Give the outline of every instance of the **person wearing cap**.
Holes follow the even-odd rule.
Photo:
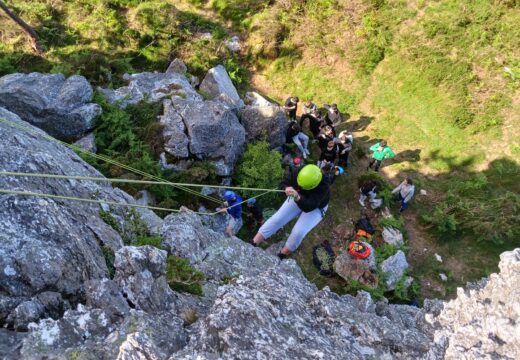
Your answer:
[[[256,229],[263,224],[264,220],[263,215],[263,208],[259,203],[256,198],[251,198],[247,200],[247,217],[250,221],[248,223],[248,229]]]
[[[290,96],[285,102],[284,107],[283,107],[287,115],[290,120],[296,120],[297,107],[299,102],[299,98],[295,96]]]
[[[371,169],[374,165],[374,171],[378,171],[380,167],[383,160],[391,158],[395,156],[395,154],[392,149],[388,146],[386,140],[381,140],[381,141],[373,145],[369,148],[373,153],[369,164],[367,170]]]
[[[409,201],[411,200],[413,196],[415,191],[415,187],[411,178],[406,178],[402,183],[392,190],[392,194],[394,194],[396,200],[400,201],[401,207],[399,211],[400,213],[404,211],[408,206]]]
[[[278,255],[280,259],[286,258],[289,254],[297,249],[306,235],[317,225],[321,222],[328,208],[328,204],[330,199],[330,185],[328,181],[322,174],[321,170],[315,165],[310,164],[303,167],[303,168],[284,179],[280,185],[280,188],[285,191],[287,198],[278,211],[261,226],[258,232],[253,239],[253,245],[257,246],[270,237],[294,218],[299,217],[291,232],[284,246]]]
[[[225,231],[226,235],[230,237],[237,233],[240,229],[242,225],[242,209],[241,204],[243,201],[241,197],[233,191],[228,190],[224,192],[223,197],[225,201],[224,203],[224,207],[216,209],[221,213],[226,214],[227,222]]]
[[[342,122],[342,117],[337,106],[337,104],[332,104],[330,105],[326,104],[323,106],[327,109],[327,113],[325,117],[326,124],[330,126],[334,127],[338,125]]]
[[[348,159],[350,152],[352,149],[353,137],[351,132],[342,131],[339,135],[337,144],[338,148],[338,155],[339,159],[338,164],[344,168],[348,167]]]

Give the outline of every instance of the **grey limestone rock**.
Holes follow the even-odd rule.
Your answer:
[[[97,149],[95,141],[95,137],[94,133],[91,133],[83,137],[74,143],[75,146],[78,146],[83,149],[90,152],[95,153],[97,152]]]
[[[200,85],[200,91],[209,95],[214,99],[217,98],[235,108],[240,109],[244,107],[244,103],[240,97],[226,70],[223,65],[219,65],[207,71],[208,72]]]
[[[61,74],[43,74],[37,73],[25,74],[15,73],[0,78],[0,106],[18,115],[24,120],[46,131],[51,135],[62,140],[73,140],[78,139],[93,128],[95,118],[102,113],[100,106],[91,102],[93,94],[92,88],[84,77],[76,75],[66,78]]]
[[[397,229],[390,227],[384,227],[382,235],[383,236],[383,240],[388,244],[396,246],[400,246],[404,244],[404,239],[402,233]]]
[[[263,139],[267,140],[274,149],[285,144],[286,137],[286,133],[288,126],[288,122],[284,112],[279,107],[269,106],[246,106],[242,112],[241,117],[241,121],[246,131],[247,136],[246,138],[248,142],[251,142]]]
[[[377,279],[373,273],[376,268],[376,261],[373,249],[370,244],[365,243],[365,245],[370,247],[372,251],[370,255],[367,259],[357,259],[352,256],[346,251],[342,252],[335,260],[334,265],[334,271],[340,276],[347,281],[354,280],[370,286],[373,286],[377,284]]]
[[[171,62],[166,71],[166,73],[173,73],[186,74],[187,70],[187,68],[183,61],[177,58]]]
[[[189,149],[190,140],[186,133],[186,127],[181,116],[173,107],[171,100],[164,100],[163,103],[164,112],[160,119],[160,122],[163,126],[164,149],[167,153],[176,158],[188,158],[190,154]]]
[[[184,75],[176,72],[158,73],[145,72],[129,75],[125,75],[124,79],[129,82],[127,86],[115,90],[98,88],[98,90],[106,96],[109,102],[113,103],[118,102],[123,108],[129,104],[134,104],[144,100],[151,102],[157,102],[169,97],[176,96],[195,101],[202,101],[202,97],[194,90],[189,82]]]
[[[390,290],[394,290],[400,278],[402,277],[409,266],[407,262],[406,257],[403,251],[399,250],[396,254],[384,260],[381,264],[381,269],[386,275],[386,289],[390,291]]]

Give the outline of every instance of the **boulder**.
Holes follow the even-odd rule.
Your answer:
[[[520,344],[518,335],[520,331],[520,306],[518,288],[520,281],[520,249],[501,254],[499,264],[500,274],[492,274],[489,278],[474,284],[469,284],[466,290],[457,288],[457,298],[447,302],[435,312],[427,315],[426,320],[433,327],[435,343],[428,352],[427,359],[475,359],[479,358],[494,359],[520,359]]]
[[[205,226],[220,234],[224,234],[227,227],[228,222],[228,218],[227,214],[217,214],[213,215],[201,216],[202,221]],[[243,225],[243,220],[240,218],[234,222],[233,235],[235,235],[239,232]],[[198,211],[204,213],[208,213],[211,211],[204,207],[200,207]]]
[[[373,253],[366,259],[357,259],[353,257],[346,251],[342,252],[339,256],[337,256],[333,265],[335,272],[341,277],[347,281],[353,280],[372,287],[377,286],[377,277],[375,274],[376,263],[373,248],[371,248]],[[367,245],[371,247],[368,243]]]
[[[200,91],[214,99],[217,99],[226,103],[232,107],[239,109],[244,108],[244,103],[241,99],[226,70],[223,65],[219,65],[209,70],[199,87]]]
[[[384,260],[381,264],[381,269],[386,275],[386,287],[387,291],[395,290],[397,283],[405,273],[409,266],[407,262],[406,257],[403,251],[399,250],[396,254]]]
[[[244,150],[245,140],[245,131],[234,112],[221,102],[213,101],[200,101],[196,102],[176,97],[172,100],[173,106],[185,125],[187,134],[190,140],[189,148],[190,154],[201,160],[208,160],[216,166],[218,176],[231,176],[234,165]]]
[[[384,242],[391,245],[398,247],[402,246],[404,244],[404,240],[403,235],[400,230],[390,227],[385,227],[383,228],[383,232],[382,234]]]
[[[160,122],[163,126],[164,151],[175,158],[189,158],[189,147],[190,141],[186,133],[186,127],[181,116],[174,107],[171,100],[164,100],[163,103],[164,113],[160,118]]]
[[[246,106],[241,115],[241,122],[245,129],[247,136],[246,138],[248,142],[253,142],[259,140],[267,140],[273,148],[279,147],[285,144],[286,137],[286,133],[288,126],[288,122],[284,112],[279,107],[269,106]]]
[[[241,44],[240,39],[238,36],[234,36],[224,42],[226,43],[225,44],[228,49],[233,52],[239,52],[241,49]]]
[[[118,102],[121,107],[125,107],[129,104],[135,104],[144,100],[151,102],[157,102],[169,97],[176,96],[195,101],[202,101],[202,97],[195,91],[184,75],[177,72],[159,73],[144,72],[130,75],[125,75],[124,79],[128,81],[128,85],[115,90],[99,88],[97,90],[104,94],[110,103]]]
[[[84,77],[76,75],[67,78],[62,74],[43,74],[37,73],[25,74],[15,73],[0,78],[0,106],[16,114],[26,121],[46,131],[52,136],[62,140],[75,140],[80,138],[93,128],[94,120],[102,111],[99,105],[92,103],[93,89]]]
[[[170,64],[167,70],[166,69],[166,73],[173,73],[186,74],[187,70],[187,68],[183,61],[177,58],[170,63]]]
[[[97,150],[94,133],[90,133],[77,141],[74,144],[72,144],[92,153],[96,153],[98,151]]]
[[[266,99],[261,95],[256,92],[246,92],[245,98],[244,100],[246,105],[253,106],[264,107],[268,106],[275,107],[280,107],[276,104],[271,102]]]
[[[45,198],[0,194],[0,270],[0,281],[2,288],[0,295],[0,323],[13,325],[23,318],[29,319],[37,312],[41,316],[56,316],[71,303],[75,304],[85,300],[85,284],[88,280],[101,279],[109,275],[104,255],[115,251],[124,245],[121,236],[101,218],[99,205]],[[63,146],[35,135],[43,132],[27,123],[11,112],[0,107],[0,117],[22,126],[30,128],[35,134],[30,134],[0,122],[0,171],[60,174],[101,177],[100,173],[86,163],[74,152]],[[124,203],[134,201],[132,197],[118,189],[113,189],[109,183],[71,180],[55,180],[33,177],[0,176],[0,188],[101,200]],[[108,210],[124,224],[127,222],[124,209],[111,209],[107,206]],[[60,296],[42,299],[41,294],[50,291]],[[35,298],[43,305],[44,311],[35,311]],[[25,305],[16,310],[25,301],[32,306]]]

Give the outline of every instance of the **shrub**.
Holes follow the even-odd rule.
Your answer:
[[[187,259],[186,259],[171,255],[167,259],[167,265],[166,274],[169,285],[174,291],[187,292],[192,294],[201,296],[203,293],[202,283],[204,282],[204,274],[192,267]]]
[[[108,270],[108,274],[110,279],[114,279],[113,278],[115,274],[115,268],[114,264],[115,260],[115,255],[111,248],[105,245],[102,245],[101,248],[104,259]]]
[[[378,224],[381,229],[385,227],[391,227],[402,231],[404,228],[404,220],[401,216],[401,218],[396,218],[392,216],[393,217],[383,218],[380,219]]]
[[[237,185],[243,187],[273,189],[277,188],[284,174],[284,171],[281,165],[281,154],[275,150],[270,150],[269,145],[266,141],[260,141],[254,144],[249,144],[243,156],[236,169],[234,178]],[[277,194],[271,193],[261,197],[272,201],[278,198]],[[245,197],[259,195],[259,192],[245,191],[243,193]]]
[[[144,246],[148,245],[153,246],[160,249],[165,249],[162,245],[162,240],[160,236],[139,236],[133,241],[132,245],[135,246]]]

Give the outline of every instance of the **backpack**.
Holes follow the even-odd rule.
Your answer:
[[[313,263],[319,271],[320,275],[328,277],[332,276],[333,272],[333,264],[335,260],[335,254],[328,241],[324,240],[320,245],[314,246],[312,251],[313,257]]]
[[[357,221],[355,225],[356,232],[357,231],[362,230],[367,233],[371,235],[373,235],[375,233],[375,229],[370,222],[370,221],[367,217],[363,217]]]

